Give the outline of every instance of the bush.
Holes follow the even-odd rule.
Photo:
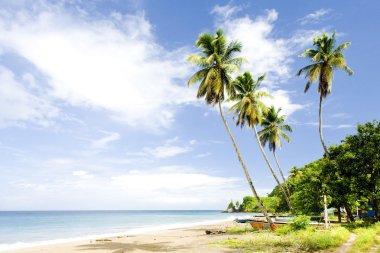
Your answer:
[[[250,252],[284,252],[317,252],[323,250],[330,250],[339,246],[349,238],[350,234],[348,230],[342,227],[335,227],[330,230],[320,231],[314,231],[310,229],[299,231],[291,232],[285,235],[279,236],[269,232],[262,232],[258,233],[253,237],[249,239],[229,239],[225,241],[216,242],[216,244],[224,245],[232,248],[248,250]]]
[[[231,228],[226,229],[226,233],[231,234],[243,234],[253,232],[257,232],[258,230],[253,228],[249,225],[250,226],[246,225],[244,227],[240,226],[236,226]]]
[[[310,222],[310,218],[304,215],[300,215],[300,216],[295,217],[291,219],[291,223],[289,224],[292,230],[296,231],[298,230],[302,230],[306,229]]]
[[[280,235],[285,235],[293,231],[292,227],[289,225],[285,225],[283,226],[279,226],[277,229],[276,227],[275,234]]]

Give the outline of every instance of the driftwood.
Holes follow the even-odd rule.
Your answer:
[[[226,233],[226,231],[218,230],[205,230],[205,233],[209,235],[212,234],[210,235],[218,234],[222,234]]]

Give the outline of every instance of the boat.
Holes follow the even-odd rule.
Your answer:
[[[269,228],[269,225],[267,221],[261,220],[253,220],[249,222],[251,224],[252,228],[259,230],[265,230]],[[270,228],[274,229],[279,228],[277,227],[283,226],[288,224],[288,222],[284,221],[273,221],[272,227]]]
[[[249,223],[251,224],[252,228],[259,230],[265,230],[269,228],[268,223],[266,220],[251,220]],[[291,222],[290,221],[285,219],[277,220],[278,219],[274,220],[272,225],[272,229],[277,229],[278,227],[287,225]],[[324,223],[314,222],[316,221],[312,221],[308,224],[311,225],[319,227],[323,227],[324,225]]]
[[[253,221],[253,219],[248,218],[242,219],[236,218],[234,221],[238,223],[249,223]]]

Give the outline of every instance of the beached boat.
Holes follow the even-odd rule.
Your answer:
[[[252,228],[260,230],[265,230],[269,228],[269,225],[267,221],[261,220],[251,220],[253,221],[249,222],[251,224]],[[273,221],[272,229],[275,229],[281,226],[287,225],[289,223],[285,221]]]
[[[238,223],[249,223],[253,221],[253,219],[248,218],[244,218],[242,219],[236,218],[234,221]]]
[[[266,220],[253,220],[249,222],[253,228],[260,230],[264,230],[269,228],[268,223]],[[289,220],[285,219],[281,219],[277,220],[277,219],[273,221],[272,229],[275,229],[281,226],[282,226],[286,225],[290,223]],[[321,227],[325,226],[324,225],[324,223],[314,222],[316,221],[312,221],[308,224],[311,225]]]

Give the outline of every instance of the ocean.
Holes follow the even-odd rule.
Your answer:
[[[183,210],[163,211],[158,211],[0,211],[0,252],[5,252],[11,250],[36,246],[101,238],[106,237],[128,235],[168,229],[186,227],[232,220],[236,218],[238,214],[229,214],[214,210]],[[243,214],[238,216],[247,216]]]

